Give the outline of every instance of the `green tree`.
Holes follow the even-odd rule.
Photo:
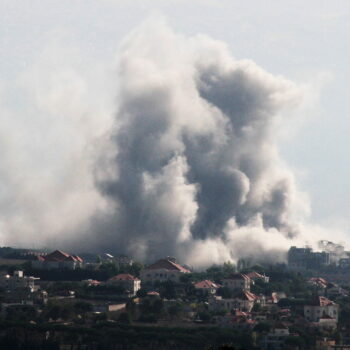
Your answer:
[[[121,313],[118,319],[119,322],[125,324],[130,324],[131,322],[131,318],[129,313],[128,312],[125,312]]]

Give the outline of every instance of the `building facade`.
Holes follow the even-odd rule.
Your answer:
[[[8,292],[13,293],[16,291],[21,290],[26,290],[31,293],[35,291],[36,288],[35,283],[36,280],[39,280],[39,278],[24,275],[23,271],[14,271],[14,272],[13,276],[8,275],[4,275],[0,276],[0,288],[1,288]]]
[[[239,273],[237,274],[233,274],[228,278],[223,280],[223,287],[227,287],[231,290],[235,290],[250,291],[251,280],[248,276],[244,274]]]
[[[135,295],[137,291],[141,288],[141,283],[140,279],[129,274],[119,274],[115,276],[109,279],[108,279],[106,284],[109,286],[119,286],[125,289],[126,293],[130,294]]]
[[[307,321],[312,322],[319,322],[323,320],[331,318],[338,322],[339,305],[328,299],[322,296],[318,296],[313,299],[312,302],[307,305],[304,305],[304,316]]]
[[[83,267],[83,259],[76,255],[71,255],[59,250],[53,252],[44,256],[38,256],[37,259],[31,262],[33,268],[49,270],[54,269],[67,269],[72,270]]]
[[[174,261],[174,259],[170,260],[169,258],[159,260],[153,264],[145,268],[141,272],[141,279],[142,283],[152,283],[158,281],[162,282],[167,281],[171,281],[177,283],[179,282],[182,275],[190,272],[189,270]]]

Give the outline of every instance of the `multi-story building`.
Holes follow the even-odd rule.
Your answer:
[[[189,270],[177,263],[176,263],[175,259],[171,258],[166,258],[159,260],[153,264],[145,268],[141,272],[141,279],[142,283],[152,282],[159,281],[168,281],[179,282],[182,275],[190,272]]]
[[[59,250],[53,252],[44,256],[38,256],[37,259],[31,262],[33,268],[49,270],[54,269],[60,269],[58,268],[73,270],[77,268],[81,268],[83,265],[83,259],[76,255],[71,255]]]
[[[308,269],[317,269],[323,266],[330,265],[330,253],[324,251],[322,252],[313,252],[312,248],[308,247],[303,248],[299,248],[292,246],[288,252],[288,267],[293,270]]]
[[[253,271],[251,272],[246,274],[251,280],[252,282],[256,282],[254,281],[259,280],[265,283],[269,283],[269,277],[264,274],[261,274],[255,271]]]
[[[227,287],[231,290],[239,290],[248,291],[250,290],[251,280],[247,275],[239,273],[235,274],[232,274],[230,277],[223,280],[223,287]]]
[[[197,292],[203,295],[214,294],[215,294],[220,285],[213,282],[209,280],[204,280],[194,284],[194,286]]]
[[[325,297],[321,296],[316,296],[318,297],[314,297],[312,301],[306,305],[304,305],[304,315],[305,319],[311,322],[321,322],[319,320],[333,318],[337,323],[338,319],[339,309],[339,305],[330,300]]]
[[[40,279],[38,278],[24,275],[23,271],[14,271],[14,272],[13,276],[8,275],[4,275],[0,276],[0,288],[1,288],[8,292],[13,293],[19,290],[26,290],[31,293],[35,291],[35,281]]]
[[[216,296],[212,297],[209,301],[209,311],[225,311],[238,310],[250,312],[252,309],[255,303],[260,303],[264,306],[264,298],[261,298],[252,293],[248,291],[242,291],[234,297],[230,298],[223,298],[220,296]]]

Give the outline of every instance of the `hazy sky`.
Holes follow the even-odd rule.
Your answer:
[[[15,118],[19,129],[24,125],[23,134],[30,134],[33,139],[32,162],[41,162],[40,149],[34,141],[46,132],[40,126],[45,124],[30,106],[30,94],[22,92],[24,84],[28,90],[28,77],[40,76],[40,90],[36,91],[36,80],[31,80],[36,97],[44,87],[45,75],[52,66],[67,66],[78,67],[94,85],[95,91],[106,92],[105,100],[99,99],[103,109],[113,104],[115,92],[112,87],[115,82],[107,77],[112,75],[116,60],[116,53],[123,38],[143,21],[156,12],[163,14],[174,30],[185,35],[205,34],[227,43],[234,57],[251,59],[270,73],[284,76],[293,81],[314,85],[319,94],[308,106],[297,112],[308,115],[290,124],[291,136],[280,141],[280,150],[285,160],[296,172],[299,185],[311,197],[312,213],[311,219],[315,222],[347,221],[350,204],[350,162],[348,157],[350,124],[348,113],[350,69],[350,1],[300,0],[269,1],[201,0],[173,0],[44,0],[0,0],[0,98],[2,110]],[[45,154],[44,161],[53,165],[50,169],[54,171],[55,158]],[[32,130],[28,122],[28,118],[34,121]],[[0,186],[0,193],[7,191]]]

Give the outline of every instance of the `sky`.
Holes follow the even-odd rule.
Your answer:
[[[67,158],[73,164],[83,148],[84,137],[74,136],[74,129],[79,128],[84,135],[94,129],[94,135],[99,135],[110,121],[109,111],[114,109],[116,96],[118,51],[125,37],[144,21],[153,16],[163,16],[175,32],[185,36],[203,34],[225,42],[234,58],[251,60],[270,73],[282,76],[294,82],[311,86],[314,92],[306,104],[294,112],[295,116],[283,129],[279,138],[279,149],[282,157],[295,173],[298,187],[309,196],[311,205],[310,222],[340,226],[348,233],[348,211],[350,207],[350,169],[348,156],[350,123],[348,112],[350,69],[348,64],[350,57],[350,5],[349,1],[301,0],[270,1],[200,0],[185,1],[175,0],[128,0],[30,0],[0,0],[0,108],[2,123],[0,149],[8,147],[6,168],[13,165],[13,172],[4,172],[0,186],[0,196],[11,198],[7,181],[22,183],[23,177],[30,185],[25,186],[27,207],[35,206],[31,199],[47,187],[58,186],[53,174],[61,172],[61,162]],[[88,117],[82,127],[78,117],[64,123],[59,120],[63,114],[72,115],[77,111],[81,114],[100,114],[101,118]],[[52,90],[52,82],[65,87],[68,79],[74,80],[72,100],[66,98],[69,91]],[[76,176],[73,186],[79,186],[79,168],[63,176]],[[77,204],[77,199],[72,199],[72,206],[59,212],[66,216]],[[41,167],[44,162],[45,166],[41,171],[30,172],[33,166]],[[7,209],[0,205],[0,215],[6,218]],[[83,195],[90,199],[93,195],[88,191]],[[81,100],[87,101],[85,107],[81,107]],[[62,110],[57,109],[65,100]]]

